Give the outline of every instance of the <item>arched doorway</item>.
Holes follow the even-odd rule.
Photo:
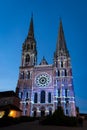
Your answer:
[[[41,110],[41,117],[45,116],[45,111],[43,110]]]
[[[45,116],[45,107],[43,105],[40,109],[41,113],[41,117]]]
[[[52,115],[52,108],[49,108],[49,115]]]
[[[36,117],[37,115],[37,110],[34,106],[33,111],[33,117]]]
[[[34,110],[33,116],[36,117],[36,110]]]

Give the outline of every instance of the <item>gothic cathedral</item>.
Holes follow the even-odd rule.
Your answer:
[[[40,116],[52,114],[57,108],[59,106],[63,107],[63,108],[65,115],[70,116],[76,116],[76,108],[75,99],[73,82],[72,71],[71,61],[69,52],[67,48],[63,30],[62,21],[60,20],[58,35],[58,36],[55,53],[54,52],[53,59],[54,59],[52,64],[48,64],[48,63],[44,57],[42,59],[40,64],[37,64],[37,52],[36,41],[34,35],[33,17],[31,17],[30,25],[29,30],[27,37],[24,42],[22,48],[22,52],[21,65],[19,69],[19,78],[17,83],[16,92],[18,95],[20,99],[20,108],[22,111],[22,115],[25,116]]]

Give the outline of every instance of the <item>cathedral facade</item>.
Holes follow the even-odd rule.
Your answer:
[[[63,108],[64,112],[65,115],[70,116],[76,116],[76,109],[75,98],[73,82],[72,71],[71,61],[69,52],[67,48],[63,30],[62,21],[60,20],[58,35],[57,43],[56,45],[56,49],[53,55],[53,59],[54,59],[52,64],[48,64],[45,58],[43,57],[40,64],[37,64],[37,52],[36,41],[34,35],[33,17],[31,17],[30,25],[28,34],[24,42],[22,47],[22,51],[21,64],[19,70],[19,76],[16,89],[16,92],[21,100],[20,101],[20,108],[22,111],[22,115],[25,116],[42,116],[51,114],[56,110],[58,106],[61,106]]]

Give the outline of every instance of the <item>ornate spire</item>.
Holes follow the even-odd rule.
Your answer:
[[[34,33],[33,20],[33,15],[32,13],[30,24],[28,35],[29,38],[32,39],[30,38],[34,39]]]
[[[33,19],[33,14],[30,21],[30,25],[28,34],[23,44],[22,49],[22,58],[23,62],[22,60],[22,66],[30,66],[38,64],[37,63],[37,52],[36,45],[36,41],[34,37],[34,32]]]
[[[58,37],[56,49],[56,53],[58,56],[60,52],[64,52],[63,53],[65,52],[67,55],[68,53],[68,52],[65,39],[64,34],[62,23],[62,20],[60,20],[59,28]]]
[[[45,58],[43,56],[43,60],[42,58],[40,65],[47,65],[48,64]]]

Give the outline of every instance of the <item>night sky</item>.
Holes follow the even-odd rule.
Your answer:
[[[76,105],[80,107],[80,112],[87,113],[87,60],[87,0],[0,0],[0,91],[15,90],[17,83],[19,72],[19,67],[21,63],[21,61],[22,45],[28,33],[30,21],[33,12],[35,38],[37,42],[38,60],[38,64],[39,64],[43,56],[45,57],[49,64],[53,64],[53,55],[56,48],[56,44],[57,40],[59,23],[60,18],[62,19],[63,27],[67,46],[70,53],[73,73],[74,87],[74,88],[76,100]]]

